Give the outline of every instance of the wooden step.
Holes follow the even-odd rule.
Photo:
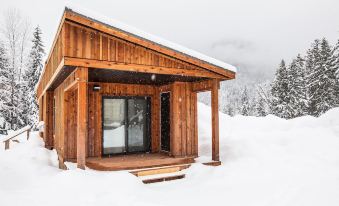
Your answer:
[[[211,162],[206,162],[202,163],[203,165],[210,166],[220,166],[221,165],[221,161],[209,161]]]
[[[161,182],[168,181],[176,180],[185,178],[185,174],[180,174],[178,175],[174,175],[159,177],[147,179],[143,179],[142,181],[144,184],[148,184]]]
[[[188,164],[179,164],[181,165],[176,165],[159,167],[149,168],[137,170],[133,170],[129,172],[138,177],[143,176],[155,175],[160,174],[165,174],[178,172],[185,169],[189,168],[192,165]]]

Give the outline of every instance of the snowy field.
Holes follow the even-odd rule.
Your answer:
[[[310,206],[314,205],[339,206],[339,109],[333,109],[319,118],[303,117],[287,121],[271,116],[262,118],[237,116],[232,118],[220,113],[220,149],[223,165],[218,167],[210,167],[197,164],[185,171],[186,179],[169,182],[145,185],[137,178],[126,172],[103,172],[88,170],[82,171],[73,167],[69,170],[65,171],[57,169],[57,157],[55,151],[50,151],[43,148],[43,142],[34,133],[28,142],[24,140],[25,136],[20,137],[22,143],[12,143],[10,150],[4,152],[4,144],[0,150],[0,206],[17,205],[82,205],[115,205],[141,205],[145,206],[162,205],[201,205],[208,206],[215,205],[240,206],[288,206],[299,205]],[[199,103],[199,128],[200,160],[210,158],[210,108]]]

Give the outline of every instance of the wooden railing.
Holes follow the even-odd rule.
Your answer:
[[[10,147],[10,141],[20,142],[17,140],[13,140],[13,138],[17,137],[19,135],[25,133],[23,132],[27,132],[27,140],[29,140],[31,128],[30,126],[26,126],[26,127],[20,129],[10,134],[6,137],[5,138],[3,141],[4,144],[5,142],[5,150],[9,149]]]

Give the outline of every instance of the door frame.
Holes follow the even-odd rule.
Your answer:
[[[152,101],[150,96],[124,96],[106,95],[102,95],[101,98],[101,120],[102,118],[101,127],[101,154],[103,157],[107,157],[112,156],[125,154],[125,155],[129,154],[146,153],[151,151],[151,101]],[[104,99],[124,99],[125,101],[125,119],[126,123],[125,130],[125,152],[120,153],[108,154],[104,154]],[[127,122],[128,116],[128,100],[130,99],[145,99],[146,101],[146,105],[147,109],[146,114],[146,125],[144,128],[144,141],[147,137],[148,138],[147,145],[145,145],[145,150],[143,151],[130,152],[129,150],[128,143],[128,120]]]

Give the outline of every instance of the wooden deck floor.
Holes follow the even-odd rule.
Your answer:
[[[181,164],[186,164],[194,162],[194,157],[181,157],[177,158],[171,157],[166,154],[162,153],[154,153],[150,154],[138,154],[122,155],[110,157],[96,158],[86,158],[86,166],[92,169],[104,171],[108,171],[127,170],[147,168],[156,167],[167,166]]]

